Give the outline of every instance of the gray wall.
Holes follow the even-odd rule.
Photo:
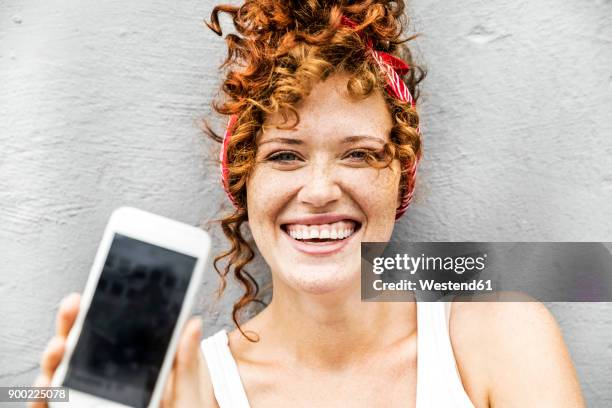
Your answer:
[[[29,384],[35,376],[40,353],[51,334],[58,301],[65,293],[82,289],[108,214],[119,205],[132,205],[196,225],[220,216],[220,208],[228,208],[219,184],[217,167],[210,160],[214,146],[204,140],[197,126],[197,119],[210,113],[209,104],[221,79],[217,68],[224,55],[223,42],[200,23],[213,7],[212,1],[118,1],[0,0],[0,341],[0,385]],[[410,240],[575,241],[611,241],[612,228],[612,2],[605,0],[553,1],[420,1],[412,2],[413,29],[423,33],[414,46],[429,70],[421,106],[425,149],[416,202],[395,231]],[[551,304],[574,357],[590,407],[612,406],[612,307],[608,304]],[[209,270],[198,307],[205,317],[207,335],[230,323],[228,310],[237,292],[234,288],[217,305],[212,300],[217,275]],[[218,228],[207,227],[214,236],[215,251],[226,247]],[[253,269],[265,277],[265,267],[259,260]]]

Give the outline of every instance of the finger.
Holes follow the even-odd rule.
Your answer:
[[[48,406],[46,402],[29,402],[26,407],[29,408],[48,408]]]
[[[41,374],[37,378],[34,383],[34,387],[48,387],[50,384],[50,379],[45,376]],[[47,408],[48,406],[46,402],[30,402],[27,404],[27,408]]]
[[[64,351],[65,343],[65,339],[61,337],[56,336],[51,339],[46,348],[42,356],[41,361],[41,369],[42,375],[46,377],[50,380],[57,367],[61,361]]]
[[[172,402],[174,399],[174,371],[175,373],[174,366],[169,375],[161,402],[161,408],[172,408],[173,406]]]
[[[42,374],[39,374],[39,375],[35,381],[34,386],[35,387],[45,387],[50,386],[50,378]]]
[[[200,318],[193,318],[187,323],[180,340],[177,352],[175,364],[175,391],[176,395],[182,394],[186,395],[198,390],[198,384],[199,366],[200,362],[199,357],[199,344],[202,331]]]
[[[48,408],[47,402],[43,401],[39,401],[41,402],[30,402],[25,406],[28,408]]]
[[[57,315],[56,324],[56,335],[65,338],[73,325],[79,309],[80,299],[80,294],[76,293],[72,293],[62,299]]]

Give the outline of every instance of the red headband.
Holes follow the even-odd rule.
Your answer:
[[[412,107],[415,107],[415,102],[406,84],[401,80],[401,76],[406,74],[409,70],[410,66],[400,59],[386,52],[374,50],[371,39],[366,39],[367,48],[369,53],[378,66],[385,75],[387,83],[386,89],[389,94],[402,101],[410,103]],[[226,152],[228,143],[231,137],[232,132],[238,118],[237,113],[230,116],[224,135],[220,156],[222,183],[224,189],[229,199],[236,208],[240,207],[235,199],[230,192],[228,184],[229,176],[229,171]],[[415,185],[418,159],[412,163],[407,165],[408,175],[407,180],[407,184],[403,192],[401,204],[396,210],[396,214],[395,219],[398,220],[406,211],[412,199]],[[341,25],[353,28],[357,27],[357,23],[347,17],[343,16],[341,20]],[[358,33],[362,38],[362,33]]]

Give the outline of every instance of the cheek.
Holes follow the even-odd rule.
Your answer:
[[[398,202],[400,171],[399,161],[395,161],[391,167],[379,170],[375,169],[364,169],[346,174],[345,179],[348,192],[354,199],[366,217],[368,223],[364,239],[375,241],[385,241],[389,239],[393,230]]]
[[[394,212],[397,202],[399,183],[399,178],[389,169],[385,169],[379,170],[374,169],[367,170],[355,177],[352,183],[354,194],[365,207],[364,210],[370,209],[373,211],[383,211],[383,213]]]
[[[271,233],[271,228],[274,228],[274,221],[282,209],[289,199],[291,193],[289,188],[284,188],[287,184],[282,172],[275,171],[261,167],[256,167],[247,182],[247,204],[249,216],[249,224],[254,237],[259,245],[259,242],[265,242],[265,239],[260,239]]]

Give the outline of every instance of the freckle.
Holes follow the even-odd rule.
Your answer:
[[[17,24],[21,24],[22,23],[22,19],[21,16],[17,15],[14,15],[12,18],[13,23]]]

